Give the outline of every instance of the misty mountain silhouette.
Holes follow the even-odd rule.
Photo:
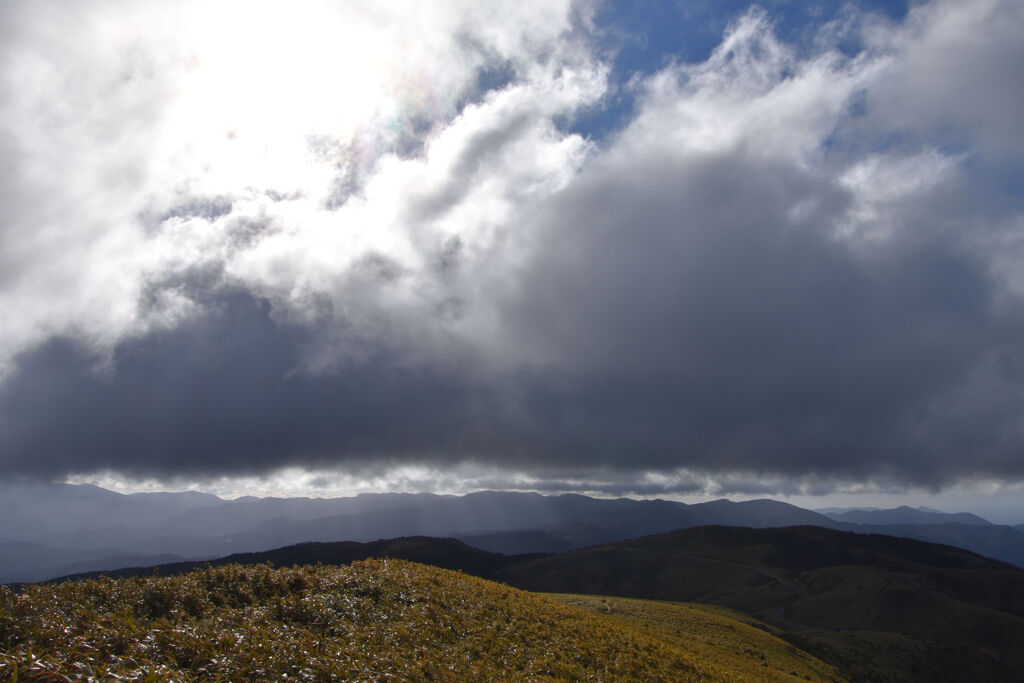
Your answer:
[[[302,543],[255,553],[240,553],[210,560],[163,563],[155,566],[139,567],[125,567],[109,571],[87,571],[57,578],[51,582],[60,582],[105,576],[116,578],[157,575],[166,576],[182,574],[205,567],[232,564],[269,564],[275,567],[316,564],[340,565],[371,558],[392,558],[412,561],[442,568],[456,570],[484,578],[490,578],[499,570],[514,564],[540,558],[539,553],[510,556],[484,551],[451,538],[418,537],[385,539],[364,543],[350,541],[327,543],[318,542]]]
[[[463,537],[488,549],[505,553],[549,551],[580,547],[712,522],[751,525],[831,523],[826,517],[777,501],[717,502],[693,505],[661,500],[596,499],[578,495],[546,496],[531,493],[481,492],[458,497],[429,494],[371,494],[341,499],[245,499],[225,501],[203,495],[125,496],[94,487],[35,484],[3,501],[17,519],[39,516],[36,523],[23,526],[0,520],[6,543],[31,542],[43,547],[33,555],[0,541],[0,582],[38,581],[83,570],[86,560],[96,570],[123,568],[123,557],[130,556],[139,564],[157,564],[170,555],[201,561],[240,552],[257,552],[302,542],[364,541],[413,535]]]
[[[258,552],[302,542],[368,541],[407,536],[457,537],[476,547],[500,553],[558,552],[708,524],[760,527],[810,525],[910,537],[958,546],[1024,566],[1024,532],[1007,526],[947,521],[974,517],[898,509],[867,517],[877,519],[915,518],[944,523],[869,525],[852,524],[771,499],[737,502],[723,500],[691,505],[665,500],[599,499],[578,495],[544,496],[536,493],[482,492],[460,496],[425,494],[371,494],[335,499],[291,498],[245,498],[230,501],[195,492],[123,495],[88,485],[3,482],[0,491],[0,582],[37,581],[87,570],[113,570],[130,564],[153,565],[175,558],[200,561],[241,552]]]
[[[992,523],[982,517],[969,513],[949,513],[913,508],[906,505],[891,509],[857,509],[840,512],[821,512],[826,516],[836,521],[864,525],[911,525],[953,523],[958,523],[970,525],[991,525]]]

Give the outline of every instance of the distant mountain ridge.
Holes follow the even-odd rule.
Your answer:
[[[329,543],[315,542],[297,544],[255,553],[242,553],[201,561],[178,561],[143,567],[126,567],[110,571],[86,571],[55,578],[53,583],[105,576],[116,578],[157,575],[170,576],[182,574],[206,567],[233,564],[269,564],[275,567],[318,564],[341,565],[372,558],[390,558],[412,561],[445,569],[457,570],[483,578],[490,578],[499,570],[518,563],[538,559],[543,555],[529,554],[510,556],[488,552],[468,545],[456,539],[425,537],[420,536],[386,539],[365,543],[346,541]]]
[[[44,523],[22,527],[0,523],[12,543],[28,541],[47,548],[38,555],[50,559],[41,562],[0,542],[0,582],[38,581],[78,571],[87,559],[95,570],[116,569],[125,555],[141,563],[157,564],[169,555],[199,561],[240,552],[257,552],[300,542],[366,541],[412,535],[462,537],[501,553],[548,551],[579,547],[708,523],[755,525],[830,523],[826,517],[788,504],[767,500],[736,503],[722,501],[693,505],[661,500],[596,499],[574,494],[547,497],[536,493],[482,492],[458,496],[427,494],[370,494],[340,499],[249,499],[226,501],[201,494],[170,494],[135,498],[88,486],[36,484],[26,494],[9,496],[4,502],[15,517],[25,517],[45,508]],[[113,516],[107,508],[130,511],[131,516],[109,525]],[[135,509],[148,502],[154,507],[148,511]],[[49,531],[36,535],[27,532],[42,527]],[[97,549],[103,549],[104,557],[97,557]]]
[[[548,496],[532,493],[486,491],[459,496],[431,494],[366,494],[345,498],[246,498],[230,500],[195,492],[124,495],[88,485],[0,482],[0,582],[37,581],[85,570],[110,570],[125,566],[126,558],[139,565],[163,563],[170,557],[200,561],[241,552],[258,552],[302,542],[368,541],[407,536],[457,537],[478,548],[500,553],[558,552],[709,524],[756,527],[807,525],[898,535],[954,545],[1024,566],[1024,534],[1020,529],[990,524],[976,516],[899,508],[892,511],[873,511],[866,519],[927,519],[930,524],[857,524],[841,520],[849,511],[828,516],[774,500],[733,501],[721,500],[689,505],[666,500],[597,499],[575,494]],[[963,524],[964,518],[981,524]],[[30,553],[23,544],[34,544]]]
[[[954,546],[1013,564],[1019,567],[1024,567],[1024,534],[1018,529],[1004,525],[979,525],[950,522],[935,524],[879,524],[875,525],[842,523],[836,522],[833,528],[862,533],[883,534]]]
[[[943,524],[951,522],[972,525],[993,525],[989,521],[977,515],[970,513],[948,513],[904,506],[891,509],[857,509],[841,512],[821,512],[826,516],[836,521],[849,523],[871,525],[887,525],[891,524],[910,525]]]
[[[11,480],[0,480],[0,536],[13,540],[34,540],[45,534],[67,532],[118,525],[145,527],[157,524],[163,519],[181,512],[222,504],[224,500],[212,495],[193,491],[122,494],[88,484],[80,485]]]

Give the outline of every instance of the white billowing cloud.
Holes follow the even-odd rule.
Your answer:
[[[766,13],[752,10],[733,24],[724,39],[705,63],[672,65],[647,81],[642,110],[627,131],[625,143],[633,150],[642,146],[652,150],[669,148],[676,154],[706,154],[741,147],[770,158],[809,162],[808,155],[820,155],[822,142],[848,104],[849,96],[875,74],[878,64],[865,60],[845,60],[829,49],[809,59],[799,59],[793,48],[776,39]]]
[[[8,360],[11,354],[50,335],[69,331],[97,344],[110,344],[135,323],[134,292],[145,258],[145,239],[121,227],[133,223],[137,195],[144,189],[148,158],[141,144],[155,137],[153,123],[166,90],[150,78],[154,63],[140,50],[130,29],[115,19],[127,7],[108,6],[95,13],[76,3],[55,4],[53,17],[27,13],[15,3],[7,3],[2,10],[9,33],[5,51],[1,116],[6,165],[2,191],[5,215],[0,262],[5,274],[0,303],[10,314],[5,323],[0,359]],[[89,40],[68,39],[75,31]]]
[[[405,335],[399,346],[427,345],[440,324],[446,333],[483,334],[487,309],[474,299],[482,281],[502,274],[523,236],[515,232],[525,212],[567,184],[588,155],[589,145],[577,135],[567,135],[556,129],[551,119],[599,96],[604,75],[598,70],[580,74],[571,73],[510,86],[468,106],[443,129],[427,141],[422,156],[404,159],[393,156],[383,157],[360,190],[337,209],[327,210],[300,200],[277,212],[282,227],[237,256],[225,256],[228,276],[247,284],[280,304],[284,316],[297,316],[308,323],[318,312],[307,304],[319,294],[332,301],[335,315],[343,318],[371,341],[381,342],[383,333]],[[382,315],[395,323],[386,330],[374,329],[372,318]],[[218,222],[235,220],[234,212]]]
[[[0,306],[11,313],[0,348],[0,365],[53,335],[71,334],[102,353],[120,339],[181,320],[194,306],[186,294],[164,284],[190,269],[217,268],[287,308],[300,304],[309,293],[341,290],[352,265],[370,254],[386,254],[405,275],[423,269],[424,246],[448,233],[460,235],[472,249],[484,249],[507,203],[553,190],[582,161],[583,140],[557,132],[551,121],[600,96],[605,74],[574,37],[569,3],[304,3],[299,6],[229,1],[181,4],[109,2],[4,4],[6,34],[0,138],[8,164],[2,190],[6,212],[0,259],[5,275],[0,292]],[[406,206],[414,196],[436,194],[440,210],[445,183],[463,183],[473,191],[419,225]],[[384,307],[422,295],[420,277],[407,277],[389,293]],[[488,72],[510,81],[507,89],[484,99],[476,84]],[[522,197],[496,185],[497,174],[506,174]],[[467,177],[445,179],[444,173],[471,172]]]
[[[912,154],[886,153],[868,155],[855,161],[840,174],[838,183],[853,197],[853,203],[846,215],[846,220],[839,224],[838,234],[854,246],[865,243],[870,244],[891,239],[907,218],[901,208],[919,204],[928,199],[930,193],[943,183],[952,180],[961,159],[932,149],[925,149]]]
[[[1024,60],[1024,44],[1019,40],[1020,28],[1024,21],[1024,7],[1018,2],[999,0],[979,0],[975,2],[934,2],[915,7],[903,24],[876,24],[867,30],[866,37],[871,49],[893,56],[892,64],[873,86],[868,96],[869,124],[883,126],[886,131],[902,133],[915,140],[941,139],[953,147],[965,146],[994,159],[1018,161],[1024,148],[1019,135],[1019,113],[1024,105],[1024,89],[1019,87],[1019,69]]]
[[[963,3],[935,1],[912,8],[904,22],[898,24],[873,16],[848,22],[857,26],[866,49],[852,58],[838,52],[838,41],[848,35],[823,30],[816,41],[817,52],[804,57],[774,37],[769,14],[753,10],[737,21],[706,63],[675,65],[648,79],[640,113],[622,135],[610,158],[621,154],[623,167],[636,162],[638,156],[665,155],[681,160],[737,151],[749,158],[791,164],[825,180],[849,197],[846,209],[822,224],[854,251],[877,246],[885,250],[904,231],[932,229],[979,245],[979,255],[1000,270],[1006,285],[1018,280],[1006,263],[1019,254],[1019,209],[998,196],[1019,172],[1022,150],[1016,113],[1024,107],[1024,93],[1015,74],[1024,62],[1024,45],[1016,37],[1024,22],[1024,8],[1018,3],[993,0]],[[794,219],[805,217],[820,196],[792,206]],[[996,186],[988,195],[981,185]]]

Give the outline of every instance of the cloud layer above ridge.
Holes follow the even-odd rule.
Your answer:
[[[1018,2],[922,3],[897,20],[850,8],[796,42],[784,41],[773,10],[753,8],[734,16],[719,45],[702,61],[670,61],[626,79],[614,69],[598,7],[568,3],[420,3],[412,16],[395,3],[310,4],[300,11],[267,4],[199,3],[179,13],[148,3],[5,4],[0,142],[7,162],[0,183],[0,307],[6,319],[0,341],[0,473],[52,476],[107,470],[150,476],[246,474],[286,467],[487,466],[563,479],[589,473],[749,472],[767,477],[845,481],[878,478],[933,487],[973,477],[1022,480],[1024,373],[1021,263],[1024,249],[1024,157],[1016,113],[1023,110],[1024,10]],[[607,135],[590,136],[583,122],[628,95],[632,113]]]

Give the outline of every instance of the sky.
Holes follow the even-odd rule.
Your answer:
[[[188,486],[229,494],[504,489],[673,497],[781,497],[805,502],[846,500],[995,501],[1024,511],[1024,112],[1024,4],[1017,0],[898,2],[613,2],[609,0],[338,2],[7,0],[0,10],[0,477],[97,482],[127,491]]]

